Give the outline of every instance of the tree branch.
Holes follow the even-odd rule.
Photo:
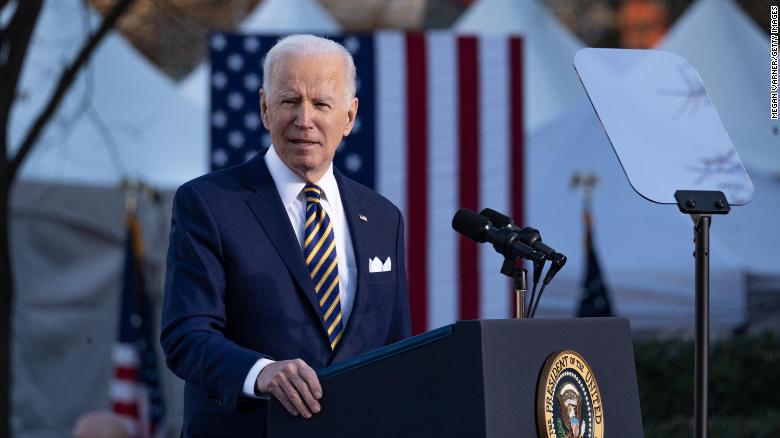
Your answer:
[[[42,0],[19,1],[8,25],[3,31],[3,37],[0,41],[0,132],[6,133],[11,108],[15,99],[16,89],[21,71],[26,55],[29,42],[40,12]],[[0,164],[5,166],[7,154],[7,137],[3,133],[4,137],[0,141]]]
[[[5,7],[9,0],[0,0],[0,11],[2,11],[4,7]]]
[[[136,0],[119,0],[104,18],[100,26],[95,33],[91,35],[72,64],[64,70],[53,93],[44,109],[34,123],[7,169],[10,181],[12,181],[24,160],[31,150],[46,124],[54,114],[59,104],[80,70],[86,63],[104,37],[114,26],[119,18]]]

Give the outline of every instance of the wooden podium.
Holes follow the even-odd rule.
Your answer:
[[[268,404],[266,438],[323,437],[492,437],[537,437],[537,392],[543,365],[552,354],[565,350],[575,350],[588,362],[598,383],[603,411],[604,434],[609,437],[639,437],[643,434],[629,322],[621,318],[588,318],[584,319],[536,319],[464,321],[417,336],[318,371],[323,388],[322,411],[309,420],[291,415],[275,400]]]

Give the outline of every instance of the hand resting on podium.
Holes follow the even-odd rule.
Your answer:
[[[322,396],[322,389],[319,381],[316,372],[301,359],[274,362],[265,366],[258,376],[256,382],[257,391],[273,395],[292,415],[300,415],[308,419],[315,413],[319,412],[321,408],[318,401]]]

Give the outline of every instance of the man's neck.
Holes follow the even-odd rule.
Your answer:
[[[313,170],[304,172],[291,168],[288,165],[288,168],[306,183],[310,183],[314,184],[321,180],[324,175],[326,174],[328,169],[316,171]]]

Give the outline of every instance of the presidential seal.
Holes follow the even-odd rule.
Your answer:
[[[551,355],[546,361],[539,382],[537,394],[537,417],[539,437],[552,438],[604,438],[604,414],[599,388],[591,368],[581,355],[571,349]]]

